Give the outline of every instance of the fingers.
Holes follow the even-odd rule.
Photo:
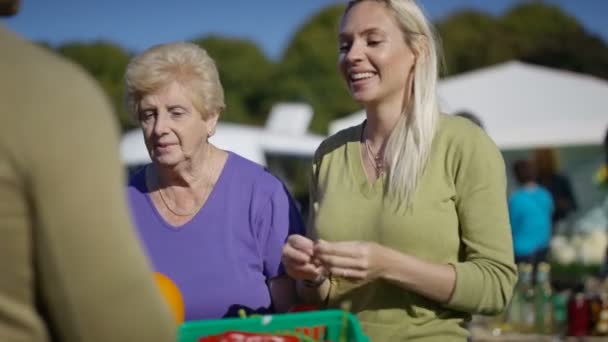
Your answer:
[[[370,252],[367,244],[357,241],[351,241],[329,242],[322,240],[315,242],[301,235],[291,235],[288,239],[283,249],[283,263],[288,274],[297,279],[313,279],[322,274],[326,275],[330,273],[340,277],[356,280],[367,278],[369,273],[369,257]]]
[[[315,279],[320,275],[325,272],[324,268],[318,262],[313,259],[314,247],[314,242],[306,237],[299,235],[291,235],[284,246],[282,252],[282,261],[286,271],[292,278],[299,279]]]
[[[310,263],[304,264],[288,264],[284,264],[286,273],[290,276],[295,279],[306,280],[312,280],[316,279],[321,275],[326,275],[327,273],[323,267],[320,267]]]
[[[332,275],[351,280],[363,280],[367,278],[368,273],[364,270],[351,269],[349,268],[331,267],[330,271]]]
[[[352,280],[365,280],[369,275],[369,263],[367,245],[357,241],[352,241],[330,242],[319,240],[315,246],[314,250],[315,252],[314,257],[320,261],[332,275]]]
[[[282,252],[282,258],[284,263],[305,264],[311,262],[313,256],[314,250],[314,245],[313,241],[303,236],[299,235],[291,235],[284,246]]]
[[[284,264],[290,263],[291,264],[300,264],[300,265],[304,264],[311,263],[311,255],[295,248],[288,244],[283,247],[282,255],[282,259]]]
[[[342,269],[363,270],[367,269],[366,261],[363,259],[354,258],[331,255],[322,254],[317,256],[323,266],[324,265],[330,272],[334,273],[334,269]]]
[[[301,235],[296,234],[288,236],[287,244],[288,245],[295,249],[312,256],[314,252],[314,242],[310,239]]]
[[[314,247],[314,252],[315,256],[325,255],[329,255],[345,257],[350,258],[361,258],[365,253],[365,249],[362,243],[355,241],[351,241],[329,242],[323,240],[319,240]]]

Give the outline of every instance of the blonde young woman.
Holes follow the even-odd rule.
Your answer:
[[[281,265],[281,249],[289,233],[300,231],[301,223],[290,196],[281,182],[260,166],[232,152],[222,150],[209,143],[208,138],[214,134],[218,119],[225,107],[223,91],[215,64],[203,49],[191,43],[172,43],[153,47],[134,58],[127,67],[126,78],[128,106],[140,124],[152,163],[131,178],[128,191],[133,217],[158,279],[168,297],[178,321],[217,318],[235,315],[239,309],[258,312],[285,311],[292,304],[293,281],[284,275]]]
[[[311,214],[307,236],[292,235],[283,249],[283,260],[288,274],[298,279],[298,291],[303,298],[333,307],[348,301],[372,341],[430,340],[437,341],[465,341],[469,334],[464,325],[472,313],[492,314],[503,310],[509,301],[516,278],[506,199],[505,165],[497,148],[482,130],[464,118],[440,115],[435,93],[437,78],[437,50],[430,25],[414,1],[402,0],[363,0],[349,2],[341,22],[339,37],[339,68],[354,99],[364,106],[367,118],[362,124],[346,129],[327,139],[319,148],[314,158],[311,185]]]

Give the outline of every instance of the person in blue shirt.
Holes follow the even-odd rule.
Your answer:
[[[527,160],[516,160],[513,165],[513,172],[519,186],[510,196],[508,205],[513,237],[515,259],[516,263],[527,262],[536,266],[539,262],[546,261],[552,229],[552,216],[554,209],[553,200],[548,190],[536,183],[536,173],[532,163]]]

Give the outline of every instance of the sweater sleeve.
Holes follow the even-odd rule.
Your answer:
[[[303,234],[303,226],[302,221],[293,199],[284,185],[277,180],[275,189],[260,214],[258,220],[259,230],[261,233],[264,263],[264,274],[269,279],[285,274],[281,260],[282,248],[290,234]]]
[[[462,141],[461,148],[457,149],[453,164],[456,193],[456,205],[460,228],[462,251],[460,261],[452,264],[456,273],[456,284],[448,306],[454,309],[473,313],[494,314],[503,310],[510,301],[517,276],[514,258],[506,196],[506,183],[505,164],[497,147],[482,130],[471,128]]]

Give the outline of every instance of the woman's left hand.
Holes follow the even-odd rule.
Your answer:
[[[385,270],[386,263],[384,262],[386,248],[374,242],[360,241],[350,241],[328,242],[320,239],[315,245],[314,250],[314,257],[321,262],[324,267],[333,275],[342,277],[353,281],[365,283],[379,278]]]

